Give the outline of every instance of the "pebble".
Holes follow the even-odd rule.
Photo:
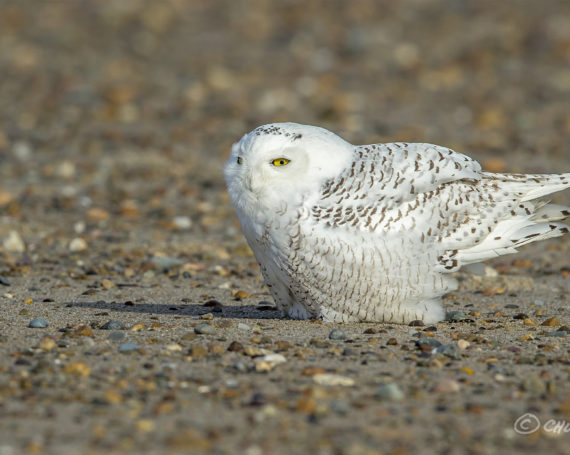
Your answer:
[[[427,346],[433,349],[442,346],[442,343],[437,340],[433,338],[430,338],[427,337],[423,338],[419,338],[416,342],[416,346],[423,350],[425,350],[422,346]]]
[[[437,393],[441,393],[445,394],[450,393],[456,393],[460,391],[460,384],[456,380],[450,379],[444,379],[435,384],[434,391]]]
[[[546,392],[546,383],[536,375],[532,375],[524,379],[522,383],[522,389],[526,392],[533,394],[538,395],[542,394]]]
[[[125,337],[125,333],[123,332],[118,332],[114,331],[116,332],[111,332],[107,338],[108,340],[113,341],[120,341],[124,339]]]
[[[28,327],[33,328],[47,328],[49,324],[48,323],[44,318],[38,317],[40,318],[35,318],[31,320],[28,326]]]
[[[192,227],[192,223],[191,219],[187,216],[176,216],[172,218],[172,220],[173,224],[176,229],[182,230],[186,230],[191,228]]]
[[[559,320],[555,317],[552,317],[543,321],[541,325],[544,326],[560,326],[561,324]]]
[[[123,330],[124,326],[122,322],[117,320],[113,320],[107,322],[100,327],[101,330]]]
[[[249,325],[240,322],[239,324],[238,322],[237,328],[238,330],[249,331],[251,330],[251,327]]]
[[[347,336],[343,330],[339,328],[335,328],[329,333],[328,338],[332,340],[346,340]]]
[[[267,372],[271,370],[276,366],[287,361],[287,360],[283,355],[274,353],[259,357],[255,359],[255,367],[256,371],[261,372]]]
[[[196,334],[205,335],[212,335],[216,333],[216,329],[212,325],[204,323],[202,323],[197,325],[194,329],[194,330]]]
[[[26,247],[24,242],[20,234],[16,231],[11,231],[8,235],[3,242],[3,246],[6,251],[16,253],[21,253],[25,252]]]
[[[9,286],[11,285],[11,283],[8,279],[3,276],[0,275],[0,285]]]
[[[425,325],[425,323],[421,320],[413,320],[415,321],[411,321],[408,325],[412,327],[421,327]]]
[[[535,300],[534,303],[534,305],[539,306],[544,306],[544,301],[540,300]]]
[[[550,332],[545,335],[545,336],[550,337],[564,337],[568,335],[568,331],[562,330],[558,330],[556,331]]]
[[[404,399],[405,395],[397,384],[393,383],[387,383],[385,384],[381,384],[378,388],[375,394],[376,397],[386,400],[399,401]]]
[[[213,312],[217,313],[221,313],[223,310],[223,304],[217,300],[212,299],[205,302],[203,306],[209,308]]]
[[[126,353],[137,351],[141,348],[135,343],[124,343],[120,345],[119,344],[118,350],[119,352]]]
[[[338,400],[332,400],[329,404],[329,406],[330,410],[342,416],[347,415],[350,410],[350,405],[346,401]]]
[[[77,237],[77,238],[72,239],[70,243],[69,244],[69,251],[74,252],[79,252],[87,250],[88,246],[87,242],[82,238],[81,237]]]
[[[453,359],[460,359],[461,357],[458,346],[454,344],[444,344],[435,348],[434,353],[436,353],[441,354]]]
[[[445,320],[451,322],[459,322],[464,320],[468,318],[467,317],[463,312],[459,311],[451,311],[447,313],[446,312]]]
[[[318,373],[313,375],[313,380],[316,384],[324,386],[333,386],[352,387],[355,383],[354,379],[344,376],[336,374],[328,373]]]
[[[56,348],[56,341],[53,337],[49,336],[46,336],[39,342],[38,347],[44,351],[50,351]]]
[[[238,361],[234,363],[232,367],[236,370],[240,372],[247,372],[248,369],[246,363],[242,361]]]
[[[177,258],[158,256],[156,256],[152,258],[151,257],[150,262],[154,264],[161,270],[165,272],[169,271],[172,268],[184,264],[186,261]]]
[[[460,350],[464,350],[468,348],[470,345],[470,344],[467,340],[461,339],[457,341],[457,345]]]
[[[228,345],[227,351],[232,352],[242,352],[244,351],[244,347],[241,343],[236,341],[232,341],[229,346]]]

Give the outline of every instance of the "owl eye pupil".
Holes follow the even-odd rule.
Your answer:
[[[279,159],[275,159],[270,163],[274,166],[282,166],[287,165],[290,161],[289,159],[285,158],[277,158]]]
[[[237,157],[237,164],[240,165],[243,163],[243,158],[241,157]]]

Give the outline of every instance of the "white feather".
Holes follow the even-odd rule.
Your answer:
[[[325,129],[291,123],[265,125],[244,136],[233,148],[224,170],[231,201],[235,208],[244,234],[254,253],[270,291],[280,309],[293,318],[319,317],[328,321],[381,321],[407,323],[416,318],[435,323],[444,317],[441,295],[457,287],[449,274],[465,265],[516,252],[517,248],[532,242],[562,235],[569,229],[559,221],[568,215],[570,209],[535,199],[570,187],[570,174],[550,175],[493,174],[482,171],[480,165],[469,157],[437,145],[400,143],[354,146]]]

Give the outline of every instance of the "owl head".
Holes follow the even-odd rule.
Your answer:
[[[225,167],[225,177],[232,202],[236,208],[245,203],[270,204],[285,200],[293,202],[297,199],[316,192],[326,180],[335,177],[345,169],[351,161],[354,149],[352,145],[333,133],[323,128],[293,123],[275,123],[258,127],[242,137],[240,141],[234,144]]]

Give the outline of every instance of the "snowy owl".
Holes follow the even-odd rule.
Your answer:
[[[559,221],[570,215],[570,208],[538,200],[544,196],[570,187],[570,173],[555,175],[500,174],[484,172],[475,160],[444,147],[422,143],[391,143],[355,146],[323,128],[292,123],[277,123],[258,127],[233,145],[225,170],[227,186],[244,234],[259,264],[266,283],[279,308],[292,319],[317,318],[333,322],[359,321],[405,323],[415,320],[433,323],[445,318],[441,297],[458,286],[450,274],[465,265],[516,252],[519,246],[568,233],[569,227]]]

